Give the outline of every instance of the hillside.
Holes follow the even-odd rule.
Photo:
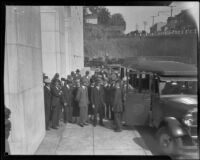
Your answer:
[[[148,37],[144,37],[140,38],[138,37],[130,38],[130,37],[106,39],[107,40],[99,39],[85,39],[84,41],[85,55],[86,57],[97,56],[104,56],[106,52],[107,54],[108,52],[109,57],[123,58],[127,57],[142,56],[173,56],[186,58],[190,59],[190,62],[196,63],[197,59],[197,36],[195,35],[172,35],[168,36]]]

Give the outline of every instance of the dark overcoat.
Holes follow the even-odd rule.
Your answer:
[[[77,92],[76,99],[77,103],[78,101],[79,107],[83,107],[88,106],[89,102],[88,95],[88,90],[86,86],[84,90],[82,87],[79,87]]]
[[[62,96],[62,103],[67,103],[68,106],[71,106],[72,104],[72,88],[70,87],[68,88],[65,84],[62,88],[63,95]]]
[[[44,98],[45,108],[50,109],[51,107],[51,93],[50,88],[48,89],[45,85],[44,88]]]
[[[115,91],[114,95],[113,108],[113,112],[122,112],[123,110],[123,105],[122,101],[123,97],[122,89],[120,88],[116,88]]]
[[[53,106],[59,106],[60,104],[60,99],[61,95],[59,94],[60,90],[61,89],[56,88],[55,85],[51,85],[51,95],[52,93],[51,104]]]
[[[95,86],[94,88],[91,92],[91,101],[92,105],[95,105],[95,108],[99,113],[103,107],[104,101],[105,103],[104,97],[105,99],[104,95],[104,91],[102,87],[100,87],[99,91]]]

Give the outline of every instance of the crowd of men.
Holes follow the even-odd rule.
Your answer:
[[[126,92],[127,86],[127,81],[120,80],[119,75],[113,72],[109,72],[109,73],[105,70],[96,71],[92,76],[89,71],[86,71],[85,75],[81,76],[79,68],[75,72],[71,71],[71,75],[68,75],[67,78],[61,78],[57,72],[51,81],[46,75],[43,75],[44,87],[45,116],[46,130],[49,130],[50,128],[57,129],[60,127],[59,123],[62,119],[65,124],[70,123],[75,123],[83,127],[90,123],[95,127],[99,121],[99,125],[104,126],[103,119],[112,120],[114,127],[113,129],[117,132],[122,131],[122,121],[123,113],[125,109]]]

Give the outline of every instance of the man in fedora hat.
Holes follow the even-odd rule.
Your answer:
[[[72,119],[73,123],[79,123],[80,108],[79,107],[78,101],[76,100],[76,96],[78,91],[81,86],[80,83],[80,79],[73,79],[72,86],[72,106],[73,110],[72,115],[73,116]]]
[[[61,103],[62,92],[60,88],[60,81],[56,79],[55,79],[51,85],[51,92],[52,96],[51,100],[52,110],[52,128],[54,129],[58,129],[59,127],[59,111]]]
[[[99,112],[99,124],[102,126],[104,126],[103,121],[103,115],[104,109],[103,111],[104,107],[103,109],[104,101],[104,91],[101,85],[102,83],[102,81],[99,77],[96,81],[95,87],[94,88],[91,93],[91,100],[92,106],[94,110],[94,118],[93,125],[96,126],[97,122],[97,115]]]
[[[88,125],[89,124],[85,121],[87,121],[88,113],[88,106],[89,102],[88,95],[87,82],[87,78],[86,80],[83,76],[83,78],[81,78],[81,87],[79,88],[77,92],[76,99],[78,102],[80,110],[80,120],[79,125],[82,127],[84,127],[84,125]]]
[[[115,123],[114,123],[116,127],[115,126],[115,131],[117,132],[121,132],[122,124],[121,124],[123,108],[123,94],[120,84],[121,84],[120,80],[117,80],[115,86],[114,99],[113,104],[114,120]]]
[[[51,105],[51,97],[50,84],[51,82],[49,78],[46,78],[44,81],[45,84],[44,89],[44,95],[45,111],[45,120],[46,130],[49,130],[50,125],[50,121]]]
[[[64,86],[63,85],[62,90],[63,94],[62,99],[64,110],[64,123],[67,124],[65,123],[70,122],[71,124],[72,120],[72,88],[70,79],[65,79]]]
[[[80,70],[78,68],[76,71],[75,78],[77,79],[81,79],[81,77]]]
[[[86,71],[84,76],[83,76],[87,81],[87,86],[89,86],[90,82],[90,75],[89,77],[90,72],[88,71]]]

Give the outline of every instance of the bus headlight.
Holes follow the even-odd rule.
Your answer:
[[[184,124],[188,126],[192,126],[193,124],[194,118],[193,120],[193,115],[191,113],[187,113],[183,118],[184,119],[182,119]]]

